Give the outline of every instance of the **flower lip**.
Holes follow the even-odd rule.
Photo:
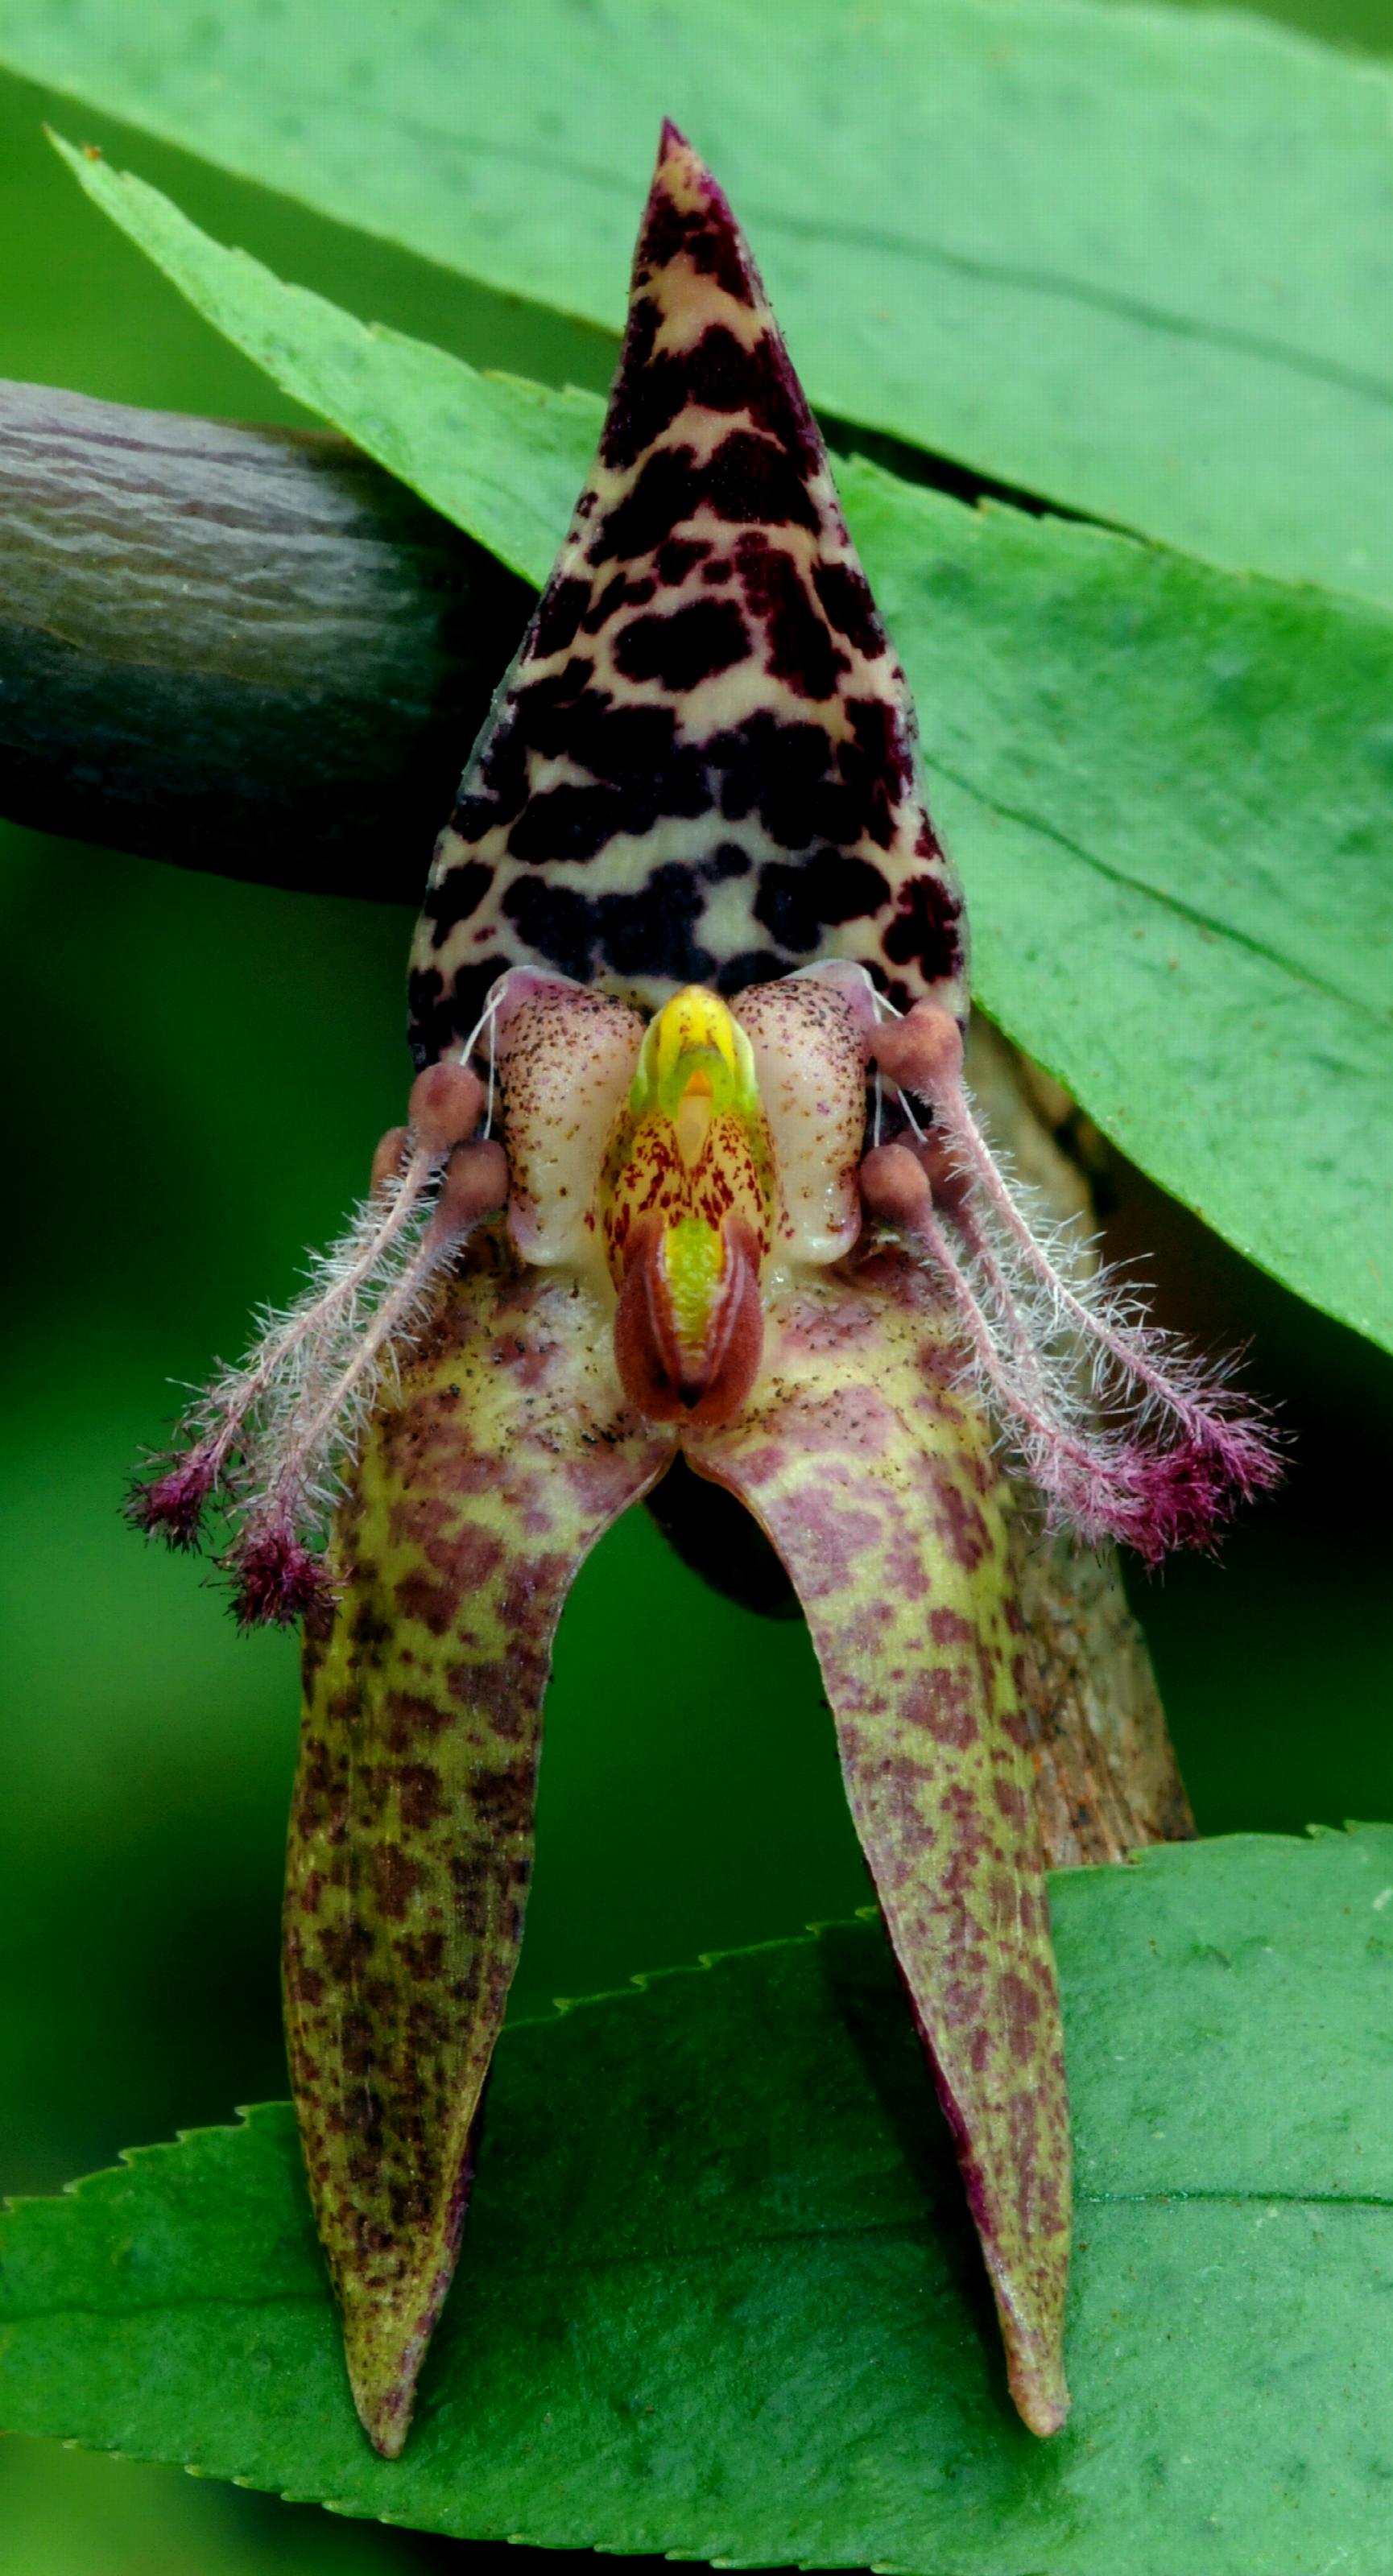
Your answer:
[[[763,1347],[763,1314],[759,1283],[760,1248],[747,1224],[728,1215],[717,1228],[700,1217],[685,1217],[668,1226],[651,1219],[640,1226],[630,1243],[614,1323],[614,1349],[620,1379],[631,1405],[649,1420],[709,1428],[729,1421],[741,1410],[758,1373]]]
[[[601,1187],[606,1239],[618,1297],[615,1319],[615,1357],[628,1399],[650,1420],[706,1424],[728,1420],[754,1384],[763,1347],[761,1276],[773,1233],[775,1173],[750,1041],[719,996],[702,987],[687,987],[660,1010],[647,1028],[626,1104],[612,1133]]]

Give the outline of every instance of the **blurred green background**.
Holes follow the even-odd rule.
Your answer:
[[[303,1246],[332,1232],[405,1094],[401,986],[408,917],[200,879],[0,826],[4,1054],[15,1186],[3,1324],[3,1794],[0,1798],[0,2189],[47,2192],[119,2151],[285,2090],[275,1981],[279,1876],[296,1715],[295,1649],[283,1638],[239,1640],[196,1566],[142,1549],[117,1517],[126,1472],[178,1401],[168,1389],[239,1346],[252,1302],[291,1289]],[[784,1933],[866,1901],[809,1648],[800,1627],[762,1623],[700,1591],[637,1514],[595,1556],[564,1621],[543,1771],[536,1887],[517,2000],[527,2010],[696,1953]],[[1136,1592],[1203,1831],[1393,1814],[1387,1613],[1393,1368],[1263,1280],[1120,1166],[1113,1248],[1147,1255],[1168,1318],[1216,1342],[1250,1341],[1250,1380],[1280,1402],[1296,1445],[1286,1494],[1238,1528],[1219,1563],[1189,1563]],[[214,338],[79,197],[41,138],[44,115],[168,189],[202,224],[348,305],[493,364],[603,387],[612,352],[601,336],[470,288],[15,82],[0,81],[0,372],[136,403],[274,420],[299,416],[272,385]],[[314,2510],[13,2440],[0,2443],[0,2576],[232,2576],[232,2571],[388,2571],[462,2564],[478,2550],[342,2524]],[[1391,0],[1293,0],[1277,14],[1343,41],[1393,50]]]

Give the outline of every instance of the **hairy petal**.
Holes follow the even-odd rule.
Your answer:
[[[426,1347],[406,1372],[400,1402],[377,1413],[338,1523],[329,1562],[341,1597],[307,1637],[305,1714],[289,1847],[284,1956],[287,2022],[293,2085],[319,2230],[341,2303],[354,2401],[377,2449],[395,2456],[405,2440],[418,2373],[455,2264],[468,2189],[470,2138],[519,1949],[530,1869],[541,1712],[557,1619],[576,1571],[603,1530],[663,1472],[672,1442],[625,1411],[604,1332],[572,1280],[521,1273],[497,1228],[478,1241]]]
[[[847,1255],[862,1228],[858,1175],[865,1130],[868,1035],[875,1027],[873,989],[863,970],[852,964],[831,960],[803,973],[748,988],[732,1012],[749,1037],[779,1178],[778,1252],[782,1260],[823,1267]]]
[[[926,1253],[955,1308],[971,1365],[987,1402],[1008,1430],[1055,1526],[1070,1529],[1086,1546],[1123,1539],[1153,1566],[1174,1546],[1207,1545],[1233,1510],[1281,1481],[1281,1447],[1263,1412],[1236,1393],[1230,1362],[1209,1363],[1148,1321],[1133,1295],[1086,1261],[1066,1233],[1034,1217],[1028,1192],[1019,1196],[977,1122],[962,1078],[963,1036],[951,1013],[923,1002],[872,1037],[879,1075],[916,1096],[932,1119],[918,1156],[899,1143],[873,1148],[860,1168],[866,1207]]]
[[[541,1267],[600,1272],[605,1260],[596,1229],[595,1197],[607,1139],[629,1093],[645,1033],[639,1012],[577,984],[519,968],[508,974],[490,998],[493,1054],[503,1093],[503,1129],[509,1165],[509,1236],[524,1261]]]
[[[1061,2340],[1070,2228],[1070,2149],[1060,2018],[1019,1667],[1020,1624],[1009,1569],[1002,1489],[985,1420],[956,1381],[961,1366],[949,1325],[922,1277],[899,1255],[788,1294],[769,1319],[765,1374],[740,1422],[685,1444],[693,1466],[741,1495],[775,1542],[804,1605],[834,1713],[848,1798],[957,2148],[1000,2315],[1013,2397],[1028,2426],[1049,2434],[1067,2414]]]

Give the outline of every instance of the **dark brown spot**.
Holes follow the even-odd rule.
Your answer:
[[[750,609],[765,623],[769,668],[810,701],[821,701],[833,696],[839,674],[848,668],[845,655],[834,645],[826,622],[810,596],[794,559],[783,548],[771,548],[741,560],[741,578]]]
[[[979,1731],[971,1673],[959,1665],[945,1668],[933,1668],[917,1676],[906,1695],[904,1711],[907,1724],[923,1727],[938,1741],[960,1751],[973,1742]]]
[[[446,1803],[440,1776],[431,1766],[422,1763],[400,1764],[392,1775],[397,1789],[403,1827],[413,1833],[422,1832],[446,1812]]]
[[[638,616],[618,632],[612,650],[617,667],[632,681],[653,680],[680,696],[747,657],[751,643],[744,619],[734,601],[698,600],[664,615]]]
[[[927,873],[909,878],[899,889],[896,912],[883,934],[882,945],[886,958],[896,966],[918,965],[928,982],[956,974],[962,962],[958,899],[941,877]]]
[[[802,955],[819,947],[823,927],[872,917],[890,900],[891,888],[883,873],[869,861],[825,849],[798,863],[767,862],[761,870],[759,888],[753,908],[755,918],[782,947]]]
[[[934,1643],[939,1645],[972,1644],[976,1633],[972,1623],[960,1613],[948,1607],[934,1608],[930,1615],[930,1633]]]
[[[409,1859],[396,1842],[384,1842],[373,1854],[373,1874],[381,1908],[389,1919],[400,1919],[420,1885],[420,1862]]]
[[[831,625],[867,658],[875,658],[884,649],[885,638],[869,586],[860,571],[847,563],[837,562],[815,564],[812,573],[818,596]]]
[[[590,585],[582,578],[573,576],[551,582],[538,609],[532,649],[538,657],[547,657],[570,646],[574,640],[583,614],[590,598]]]

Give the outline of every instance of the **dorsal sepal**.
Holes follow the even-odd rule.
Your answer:
[[[413,1041],[423,1063],[464,1041],[494,979],[510,965],[532,964],[655,1009],[686,983],[729,994],[831,955],[860,960],[900,1009],[927,995],[961,1015],[966,1007],[962,899],[919,794],[913,706],[842,517],[826,454],[744,240],[721,190],[675,127],[667,126],[639,240],[626,335],[598,455],[547,589],[466,770],[454,814],[438,845],[412,961]]]

